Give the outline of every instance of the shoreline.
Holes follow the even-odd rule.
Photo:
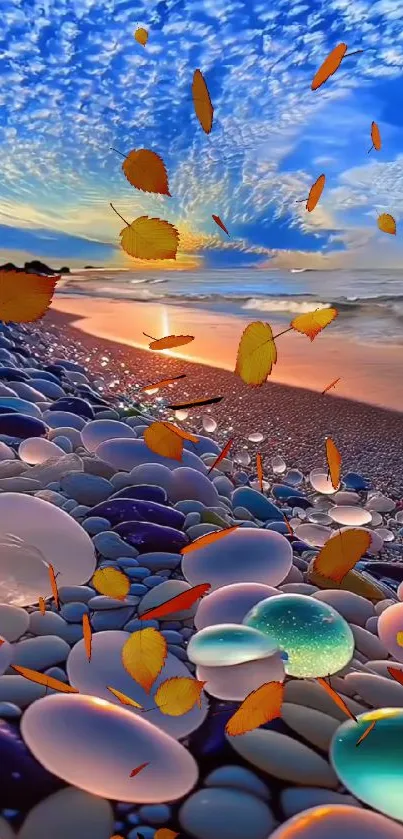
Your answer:
[[[270,380],[260,388],[251,388],[227,370],[146,350],[89,334],[77,327],[78,317],[52,308],[42,321],[44,329],[54,329],[59,351],[64,350],[65,357],[69,357],[69,347],[74,347],[95,377],[106,374],[105,395],[121,393],[138,401],[140,387],[165,377],[172,377],[185,373],[186,377],[169,390],[148,397],[142,395],[141,401],[147,408],[156,407],[156,398],[163,399],[157,406],[162,407],[167,400],[175,403],[222,395],[223,401],[208,408],[193,408],[183,426],[201,433],[201,416],[209,413],[218,422],[217,439],[222,444],[235,437],[234,453],[247,446],[252,462],[249,468],[253,470],[253,459],[257,450],[262,453],[266,467],[272,454],[282,454],[289,465],[309,470],[315,466],[326,468],[324,441],[327,435],[333,438],[343,457],[343,471],[357,471],[372,478],[379,488],[403,497],[403,449],[398,442],[403,438],[403,414],[398,411],[373,406],[330,393],[323,396],[318,392]],[[248,435],[254,432],[264,433],[264,441],[258,445],[247,441]],[[117,381],[118,385],[107,387]]]

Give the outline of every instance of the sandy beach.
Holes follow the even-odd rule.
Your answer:
[[[235,437],[234,453],[247,444],[252,457],[259,448],[267,464],[273,453],[282,453],[289,465],[305,469],[325,465],[324,437],[332,436],[342,453],[344,469],[357,470],[375,480],[378,486],[400,497],[403,493],[403,450],[401,443],[403,432],[403,414],[391,409],[399,407],[397,377],[397,356],[394,350],[377,351],[377,389],[382,387],[388,409],[376,407],[341,396],[331,392],[325,395],[304,388],[308,373],[315,371],[318,391],[345,369],[344,387],[350,382],[349,395],[361,398],[366,383],[366,396],[370,398],[371,366],[364,347],[357,347],[357,353],[361,353],[363,366],[358,376],[357,357],[349,361],[349,348],[342,342],[321,336],[312,344],[302,336],[286,335],[281,339],[283,349],[274,375],[260,388],[250,388],[230,371],[198,362],[190,363],[182,357],[147,351],[123,342],[137,339],[145,346],[146,339],[140,333],[156,327],[156,311],[167,307],[120,303],[109,304],[104,301],[70,300],[55,300],[43,321],[44,328],[57,327],[58,339],[67,352],[72,346],[94,375],[101,374],[105,379],[105,393],[122,393],[136,401],[140,387],[167,376],[186,375],[169,393],[168,401],[180,402],[222,395],[224,399],[209,411],[219,424],[216,437],[223,443]],[[209,323],[206,313],[196,312],[200,319],[199,330],[203,327],[203,339],[194,342],[196,350],[211,358],[215,349],[221,364],[233,362],[236,354],[236,336],[226,324],[220,326],[220,341],[213,342],[218,333],[218,324]],[[184,331],[183,311],[170,306],[168,323],[162,323],[157,336]],[[201,431],[202,409],[193,408],[183,426]],[[162,391],[152,396],[141,395],[143,404],[155,407],[156,397],[166,405],[167,393]],[[248,434],[259,431],[265,435],[265,441],[259,445],[247,443]],[[354,395],[355,376],[361,385]],[[280,382],[280,373],[284,380],[289,375],[288,385]],[[188,327],[195,326],[195,321],[188,320]],[[388,368],[388,360],[393,360],[394,366]]]

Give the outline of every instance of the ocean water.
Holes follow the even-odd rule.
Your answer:
[[[332,333],[343,333],[361,342],[377,342],[389,344],[403,344],[403,271],[385,269],[381,270],[319,271],[306,269],[298,271],[247,269],[186,272],[159,271],[135,272],[102,269],[75,271],[57,293],[59,297],[64,294],[148,302],[204,308],[214,311],[285,324],[298,314],[335,306],[340,316],[331,324]]]

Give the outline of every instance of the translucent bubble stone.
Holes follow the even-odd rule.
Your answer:
[[[264,436],[263,434],[259,432],[254,432],[256,433],[253,433],[248,436],[248,440],[251,442],[256,443],[262,442],[264,440]]]
[[[377,632],[380,639],[390,654],[396,659],[403,662],[403,647],[402,643],[403,623],[403,602],[398,602],[384,610],[378,619]],[[399,586],[398,593],[399,597],[401,594],[401,586]]]
[[[283,661],[279,652],[265,658],[230,666],[208,667],[200,665],[196,669],[196,678],[206,682],[204,691],[217,698],[229,701],[243,701],[249,693],[259,688],[262,684],[272,681],[284,681],[285,675]]]
[[[187,653],[189,660],[198,665],[214,667],[235,665],[267,657],[277,650],[277,644],[266,635],[251,627],[234,624],[219,624],[201,630],[194,635],[189,642],[187,649]]]
[[[287,467],[286,468],[286,463],[283,457],[279,456],[276,456],[272,458],[271,463],[272,471],[276,474],[281,474],[285,472]]]
[[[21,460],[30,465],[35,465],[43,463],[50,458],[61,457],[65,454],[61,448],[49,440],[42,438],[28,438],[19,445],[18,453]]]
[[[217,427],[217,422],[210,416],[206,414],[205,413],[202,417],[202,421],[203,429],[208,433],[213,433],[216,431]]]
[[[280,595],[278,589],[258,583],[235,583],[218,589],[200,600],[194,620],[196,628],[200,630],[206,627],[224,623],[241,624],[244,618],[251,608],[259,602],[271,596]]]
[[[336,491],[332,484],[331,480],[327,473],[320,469],[315,469],[310,472],[309,478],[311,485],[313,489],[322,494],[334,494]]]
[[[330,758],[334,769],[342,784],[356,797],[376,810],[403,823],[403,798],[401,794],[403,782],[403,708],[382,708],[377,710],[358,715],[358,724],[353,720],[348,720],[339,726],[332,739],[330,750]],[[375,725],[358,749],[356,745],[357,741],[374,719]]]
[[[270,839],[402,839],[402,830],[400,826],[379,814],[352,806],[327,804],[302,811],[279,827],[270,835]]]
[[[95,697],[78,694],[55,694],[36,701],[26,711],[23,717],[21,728],[22,737],[33,754],[42,765],[64,781],[88,792],[108,799],[139,803],[156,803],[175,800],[185,795],[196,783],[198,776],[197,766],[192,756],[182,745],[143,718],[137,717],[124,708]],[[129,777],[132,771],[146,761],[148,765],[135,778]]]
[[[329,509],[328,514],[333,521],[342,525],[361,526],[370,523],[372,519],[372,516],[370,512],[357,506],[349,506],[339,505]]]
[[[132,439],[136,438],[136,434],[131,427],[124,423],[119,421],[108,419],[89,421],[82,430],[81,435],[84,447],[90,452],[95,452],[98,446],[106,440],[128,438]]]
[[[288,659],[284,661],[284,668],[287,674],[299,678],[317,678],[336,673],[349,663],[354,653],[354,637],[348,624],[337,611],[325,603],[300,594],[284,594],[277,597],[270,598],[254,606],[244,620],[244,624],[260,630],[276,641],[279,649],[287,653]]]

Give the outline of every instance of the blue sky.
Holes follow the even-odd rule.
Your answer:
[[[145,267],[124,255],[118,242],[121,224],[108,205],[111,200],[124,217],[157,216],[177,224],[180,234],[180,254],[174,268],[255,266],[368,267],[402,266],[403,260],[398,223],[403,215],[403,0],[295,0],[141,0],[3,0],[0,28],[0,261],[40,258],[53,264]],[[133,189],[122,175],[120,158],[110,150],[111,145],[125,153],[134,148],[150,148],[162,156],[167,167],[172,198],[146,195]],[[215,110],[212,134],[205,136],[192,110],[191,83],[196,67],[204,73]],[[310,87],[314,74],[330,50],[341,42],[365,53],[346,59],[332,79],[314,93]],[[306,197],[311,184],[324,172],[327,184],[317,209],[309,215],[297,200]],[[397,239],[378,232],[376,218],[381,211],[394,214],[398,227]],[[371,121],[379,123],[383,142],[382,151],[369,154]],[[132,36],[138,25],[146,27],[150,37],[145,49]],[[219,214],[232,234],[230,240],[216,227],[210,215]]]

